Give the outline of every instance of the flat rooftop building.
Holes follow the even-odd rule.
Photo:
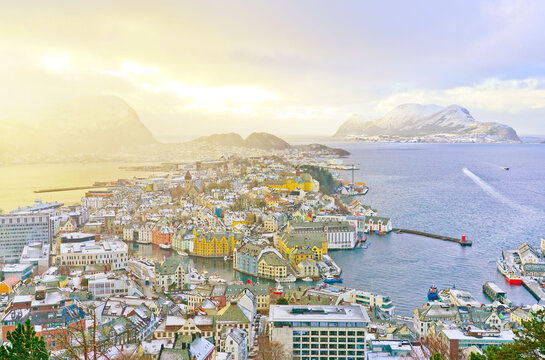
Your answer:
[[[325,360],[334,358],[341,360],[364,360],[366,356],[366,343],[365,339],[367,327],[370,319],[364,307],[359,305],[271,305],[269,313],[269,335],[272,340],[283,344],[285,350],[292,355],[294,360]]]

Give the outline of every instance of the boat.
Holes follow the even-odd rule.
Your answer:
[[[512,270],[509,270],[505,275],[505,277],[508,283],[510,284],[514,284],[518,285],[522,284],[522,280],[521,277]]]
[[[190,256],[185,252],[181,251],[177,253],[179,254],[178,255],[182,257],[186,257]]]
[[[333,275],[329,275],[323,280],[325,284],[340,283],[344,280],[343,279],[337,276],[338,277],[331,276]]]
[[[301,280],[307,282],[313,281],[313,280],[312,278],[307,276],[308,277],[305,277]]]
[[[172,245],[171,247],[171,244],[159,244],[159,247],[163,249],[171,249]]]
[[[275,281],[280,283],[285,282],[283,283],[294,282],[297,280],[295,276],[293,274],[289,274],[288,276],[281,278],[276,278]]]
[[[504,166],[504,170],[509,171],[510,169],[510,168],[506,166],[505,168]]]
[[[509,267],[505,262],[504,260],[499,259],[497,262],[497,267],[498,271],[504,275],[509,271]]]
[[[228,261],[229,260],[228,256],[224,256],[224,261]]]
[[[439,294],[436,286],[434,285],[436,284],[432,284],[429,290],[427,295],[427,299],[431,301],[437,300],[439,298]]]

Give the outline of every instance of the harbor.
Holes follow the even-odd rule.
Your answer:
[[[534,297],[538,302],[539,304],[544,305],[545,305],[545,288],[539,284],[539,282],[531,278],[527,277],[523,277],[522,280],[522,284]]]

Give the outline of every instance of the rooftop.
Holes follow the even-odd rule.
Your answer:
[[[365,309],[359,305],[340,305],[336,306],[332,305],[273,305],[270,307],[269,318],[270,321],[284,322],[301,321],[322,321],[326,320],[329,322],[333,321],[352,322],[369,322],[370,319]]]

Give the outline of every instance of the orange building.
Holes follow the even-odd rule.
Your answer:
[[[163,248],[171,248],[174,231],[168,226],[165,225],[161,226],[157,226],[153,229],[152,234],[152,243],[158,245]]]

